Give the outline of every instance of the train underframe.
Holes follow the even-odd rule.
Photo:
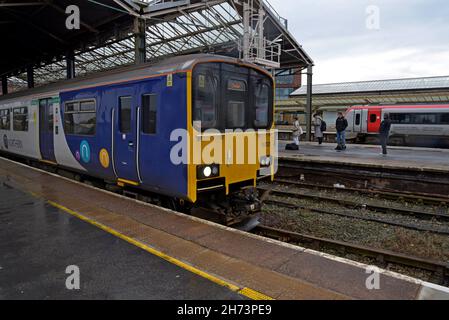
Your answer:
[[[259,223],[260,214],[262,207],[262,198],[259,194],[257,188],[250,186],[235,189],[227,196],[223,190],[218,190],[214,192],[200,193],[196,203],[191,203],[185,200],[155,193],[129,186],[119,187],[112,182],[106,184],[105,189],[113,192],[120,193],[128,197],[149,203],[172,210],[213,222],[247,231],[256,227]]]
[[[259,224],[260,214],[262,208],[263,200],[256,187],[249,186],[233,191],[227,196],[223,190],[201,194],[197,202],[192,207],[190,211],[191,215],[229,226],[248,231],[255,227]]]
[[[397,134],[389,136],[389,145],[394,146],[424,147],[431,148],[449,148],[449,137],[445,136],[414,135],[402,135]],[[358,134],[355,138],[346,140],[351,140],[356,143],[369,144],[379,144],[379,134],[368,134],[364,133],[362,134]]]

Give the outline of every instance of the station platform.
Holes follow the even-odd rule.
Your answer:
[[[34,197],[10,186],[7,181],[0,185],[0,250],[2,258],[0,262],[0,300],[11,299],[134,299],[160,299],[199,300],[208,299],[212,296],[218,299],[237,300],[246,298],[239,294],[168,262],[156,256],[148,254],[139,248],[93,226],[45,202],[45,200]],[[68,266],[77,266],[80,272],[80,290],[67,290],[66,281],[73,269],[66,270]]]
[[[339,152],[335,150],[336,143],[324,143],[320,145],[316,142],[301,142],[299,151],[291,151],[285,150],[285,146],[289,143],[283,141],[279,143],[279,157],[293,159],[300,161],[311,161],[319,163],[339,163],[351,165],[360,165],[366,167],[378,167],[392,169],[413,169],[445,173],[449,173],[449,149],[443,149],[420,148],[406,147],[389,147],[387,156],[382,156],[380,146],[370,145],[348,144],[347,150]]]
[[[370,290],[365,286],[369,275],[366,271],[368,266],[333,256],[257,236],[140,202],[0,158],[1,199],[0,204],[0,298],[56,299],[61,298],[91,298],[208,299],[442,299],[449,298],[449,289],[433,285],[388,271],[380,270],[380,289]],[[70,291],[65,288],[66,265],[76,265],[80,268],[81,290]]]

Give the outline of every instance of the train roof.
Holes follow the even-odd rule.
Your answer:
[[[422,104],[418,105],[369,105],[351,106],[347,111],[363,109],[447,109],[449,112],[449,104]]]
[[[76,78],[63,80],[47,85],[1,96],[0,97],[0,102],[4,102],[30,96],[47,97],[51,94],[85,88],[110,84],[114,83],[125,82],[142,79],[157,75],[161,75],[170,73],[185,72],[192,69],[196,63],[213,62],[221,62],[236,63],[251,66],[265,73],[267,72],[255,65],[245,63],[238,59],[224,56],[205,54],[195,54],[173,57],[155,62],[129,66],[110,70]]]

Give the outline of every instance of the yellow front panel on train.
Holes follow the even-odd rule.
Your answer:
[[[273,156],[274,144],[273,131],[256,131],[252,130],[244,132],[240,130],[225,133],[213,132],[208,132],[200,133],[193,129],[193,140],[191,144],[190,175],[191,180],[189,184],[189,194],[193,197],[193,190],[196,190],[197,176],[193,173],[196,173],[196,167],[203,165],[214,164],[219,166],[220,174],[210,179],[225,178],[226,195],[229,193],[229,186],[235,183],[251,181],[252,186],[256,186],[258,172],[261,167],[260,161],[262,157],[269,157]]]

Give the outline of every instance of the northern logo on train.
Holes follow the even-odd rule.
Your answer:
[[[8,139],[6,133],[3,137],[3,141],[5,149],[8,149],[9,145],[8,144]]]
[[[85,163],[89,163],[91,158],[91,152],[89,144],[86,140],[83,140],[80,145],[80,154],[81,160]]]

